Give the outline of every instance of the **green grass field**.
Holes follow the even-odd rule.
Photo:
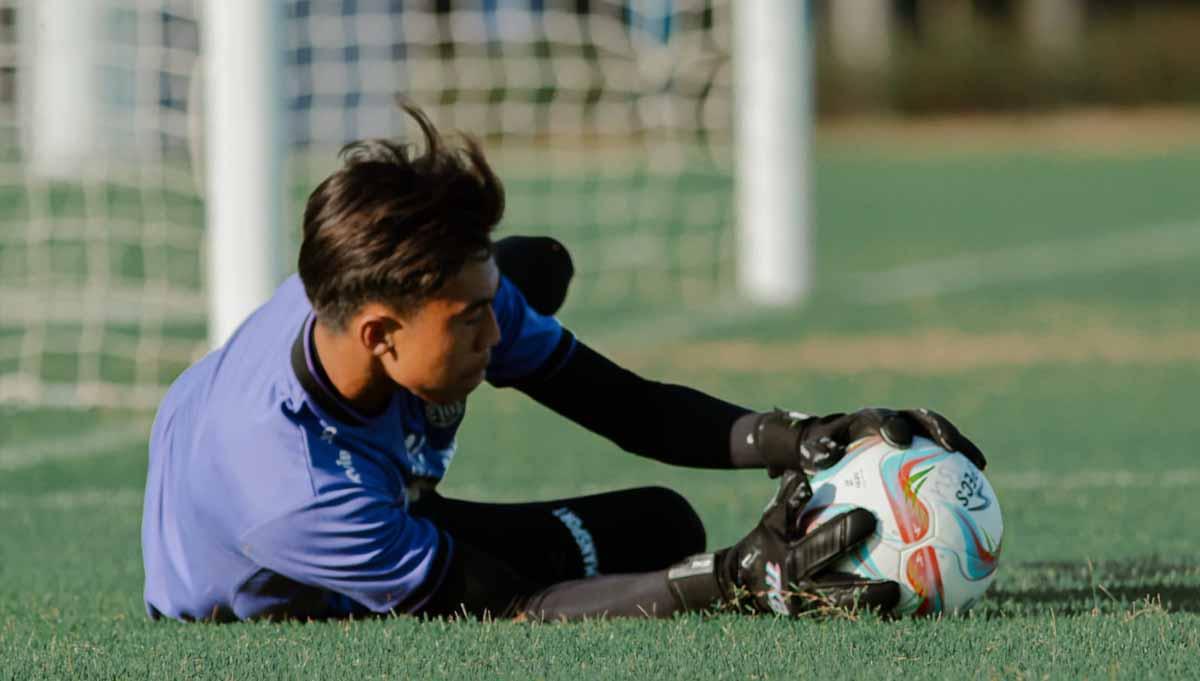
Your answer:
[[[563,320],[603,350],[649,375],[689,384],[760,409],[778,405],[821,413],[871,404],[932,406],[948,414],[985,449],[1007,524],[1001,568],[989,599],[967,617],[889,622],[872,618],[800,621],[728,616],[573,624],[425,623],[406,618],[347,623],[199,625],[149,622],[143,614],[139,531],[145,450],[105,436],[147,428],[148,413],[0,411],[0,678],[312,677],[317,678],[995,678],[1192,678],[1200,651],[1200,467],[1195,456],[1200,427],[1194,406],[1200,383],[1200,151],[1143,157],[965,153],[918,157],[826,150],[818,160],[817,294],[803,310],[750,314],[723,306],[626,325],[564,313]],[[773,485],[762,474],[675,470],[628,456],[519,396],[485,387],[473,399],[445,494],[492,500],[543,498],[642,484],[668,484],[691,499],[708,525],[711,549],[729,544],[750,527]]]

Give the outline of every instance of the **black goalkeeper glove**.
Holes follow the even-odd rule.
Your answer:
[[[896,410],[881,408],[865,408],[850,414],[836,413],[819,417],[777,410],[758,415],[751,432],[752,443],[765,463],[772,477],[776,477],[786,470],[801,470],[809,474],[831,466],[844,456],[848,445],[866,436],[879,435],[895,447],[908,448],[916,436],[926,437],[944,449],[961,453],[982,471],[986,465],[986,460],[979,448],[944,417],[928,409]]]
[[[899,586],[895,582],[869,580],[850,574],[825,571],[829,566],[872,535],[876,526],[875,516],[860,508],[837,516],[806,534],[800,524],[802,512],[812,497],[812,491],[806,476],[802,472],[788,471],[782,478],[778,492],[764,512],[758,525],[736,545],[712,554],[700,554],[671,569],[668,576],[670,585],[678,600],[687,608],[703,607],[717,601],[760,612],[792,616],[825,608],[893,610],[899,599]]]

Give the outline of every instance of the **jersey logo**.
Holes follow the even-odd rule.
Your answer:
[[[344,469],[346,477],[352,482],[360,485],[362,481],[361,476],[356,470],[353,464],[352,457],[349,451],[345,450],[340,450],[336,462],[338,466]]]
[[[412,475],[420,477],[435,477],[435,473],[426,458],[425,453],[427,442],[426,437],[422,434],[411,433],[405,439],[405,445]]]
[[[322,432],[319,438],[327,444],[333,444],[334,437],[337,435],[337,429],[322,420],[320,423],[322,427]]]
[[[425,403],[425,415],[429,424],[438,428],[450,428],[458,425],[461,421],[465,413],[465,401],[459,401],[450,404],[442,405],[430,403]]]
[[[427,439],[423,434],[411,433],[405,437],[405,447],[407,452],[413,456],[421,455],[427,444]]]

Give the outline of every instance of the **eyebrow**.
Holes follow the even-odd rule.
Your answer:
[[[467,316],[476,310],[493,303],[495,299],[494,297],[489,297],[476,300],[471,303],[456,315],[460,317]]]
[[[499,290],[499,285],[497,285],[496,291],[491,296],[474,300],[474,301],[454,316],[459,317],[469,316],[468,315],[481,307],[490,305],[494,302]]]

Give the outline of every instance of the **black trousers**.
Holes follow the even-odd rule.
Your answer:
[[[526,503],[483,503],[445,498],[435,493],[427,493],[409,509],[415,515],[425,517],[458,542],[463,542],[503,563],[528,584],[519,591],[534,591],[560,582],[604,574],[637,573],[664,569],[691,555],[705,551],[706,537],[702,522],[690,504],[680,494],[662,487],[645,487],[558,500]]]

